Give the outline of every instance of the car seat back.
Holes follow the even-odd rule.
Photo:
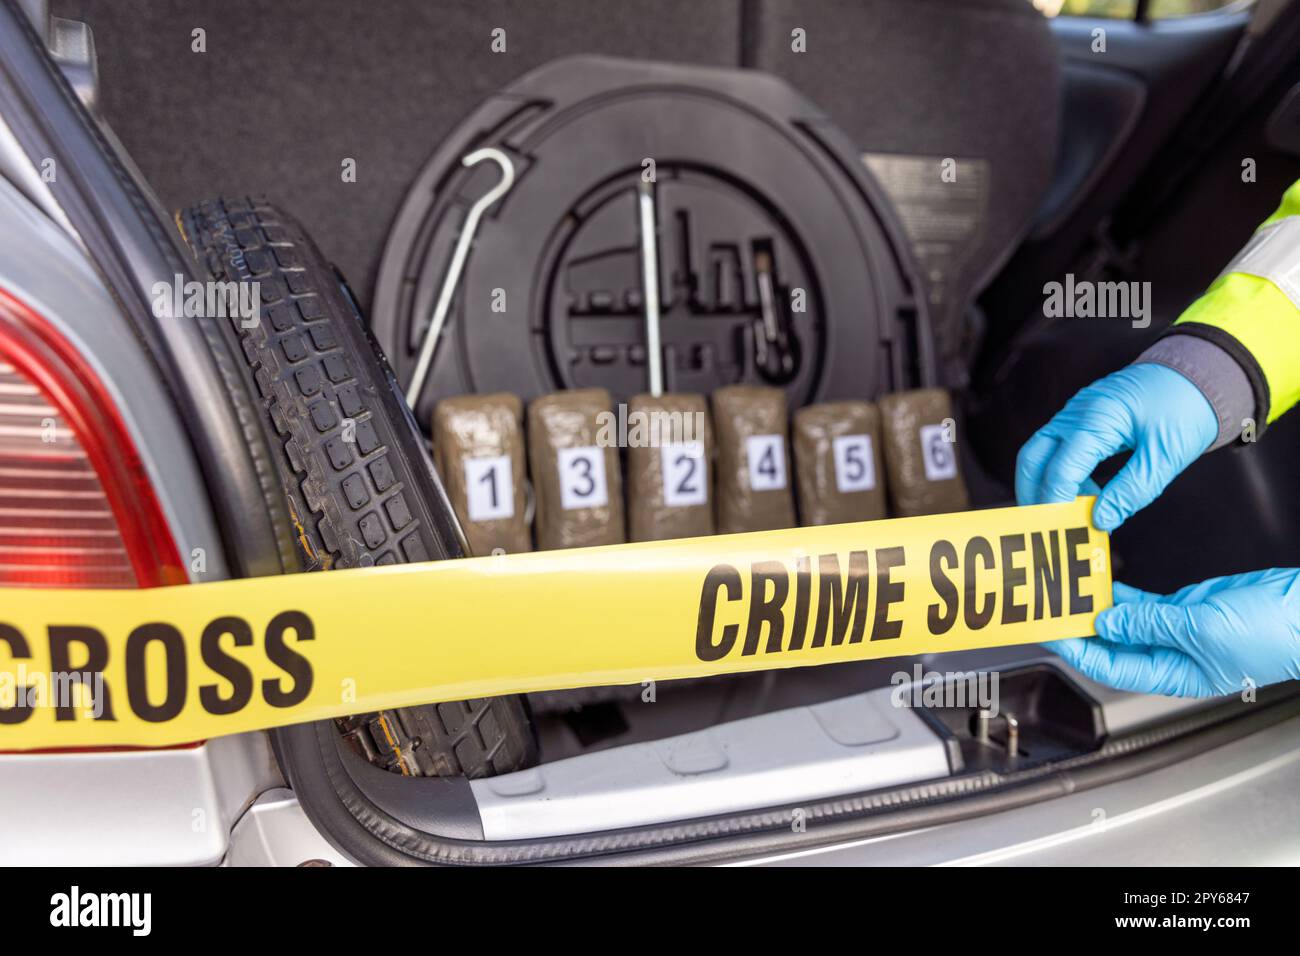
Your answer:
[[[892,196],[921,260],[947,384],[961,384],[977,331],[972,318],[972,303],[1023,238],[1049,183],[1055,159],[1061,94],[1058,53],[1046,19],[1026,0],[763,0],[748,6],[743,54],[746,64],[784,77],[826,112],[850,136]]]

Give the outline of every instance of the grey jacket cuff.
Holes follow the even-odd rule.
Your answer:
[[[1228,352],[1208,340],[1192,335],[1170,334],[1160,339],[1140,355],[1133,363],[1149,362],[1166,366],[1184,375],[1203,393],[1212,407],[1219,421],[1219,434],[1209,450],[1213,450],[1230,443],[1241,435],[1245,421],[1255,415],[1255,396],[1246,373]]]

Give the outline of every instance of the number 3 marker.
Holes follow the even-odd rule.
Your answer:
[[[605,457],[602,449],[596,446],[557,449],[561,496],[561,507],[566,510],[573,510],[607,506],[608,496],[605,467]]]

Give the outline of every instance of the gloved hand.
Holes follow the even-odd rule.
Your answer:
[[[1249,685],[1260,686],[1300,677],[1300,569],[1273,569],[1218,578],[1186,587],[1167,597],[1144,592],[1120,583],[1114,585],[1115,605],[1097,615],[1098,637],[1063,640],[1046,645],[1089,678],[1123,690],[1166,695],[1196,697],[1238,693]]]
[[[1109,532],[1151,501],[1184,469],[1212,444],[1218,435],[1218,419],[1210,403],[1196,386],[1180,373],[1161,365],[1143,362],[1114,372],[1080,391],[1022,447],[1017,459],[1016,498],[1020,505],[1070,501],[1080,494],[1098,494],[1092,520],[1097,528]],[[1127,448],[1134,453],[1103,490],[1089,476],[1102,461]]]

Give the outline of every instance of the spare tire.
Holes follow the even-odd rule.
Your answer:
[[[246,329],[237,315],[222,325],[242,358],[240,379],[253,398],[261,419],[244,427],[265,429],[276,472],[264,479],[278,484],[286,499],[304,572],[463,557],[462,535],[419,430],[346,285],[297,222],[265,201],[209,200],[176,217],[186,241],[218,282],[257,282],[261,305],[261,319]],[[536,746],[523,698],[509,696],[418,706],[346,718],[338,726],[356,750],[385,769],[410,775],[481,777],[520,769],[536,760]],[[365,654],[365,634],[356,635],[356,653]],[[441,639],[432,626],[429,641]]]

